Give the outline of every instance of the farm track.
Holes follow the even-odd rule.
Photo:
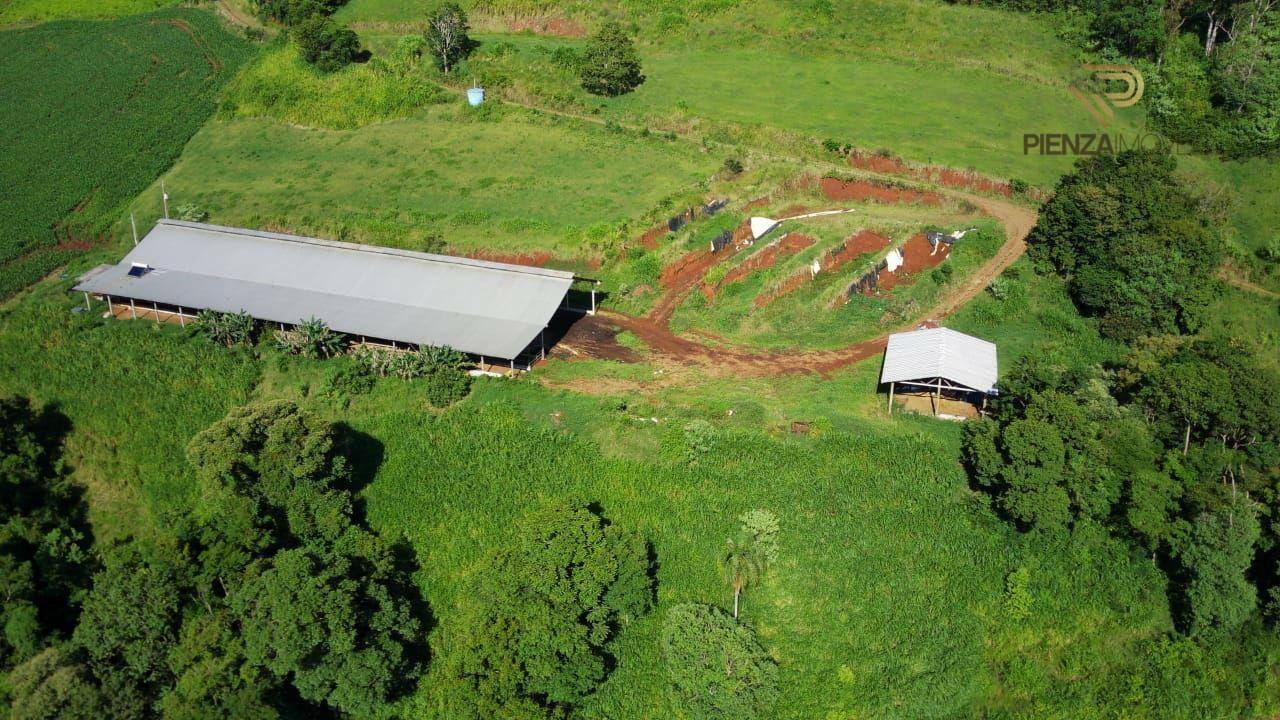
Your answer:
[[[678,335],[669,329],[669,319],[680,302],[695,289],[708,269],[733,253],[708,257],[695,260],[677,272],[653,307],[643,318],[603,309],[596,316],[583,316],[560,341],[573,357],[589,357],[634,362],[635,352],[607,339],[627,330],[649,347],[654,360],[665,368],[663,384],[677,384],[681,368],[697,368],[714,375],[760,377],[817,372],[825,375],[883,352],[889,333],[834,350],[790,352],[760,351],[724,343],[711,344]],[[810,160],[753,150],[751,154],[761,159],[818,167],[868,179],[908,184],[969,203],[1001,222],[1008,239],[980,268],[921,315],[891,332],[912,329],[925,320],[940,320],[974,298],[1026,251],[1025,240],[1039,219],[1036,211],[1013,202],[980,195],[895,174],[830,162]],[[501,100],[505,103],[533,111],[601,125],[605,119],[518,102]],[[452,87],[457,92],[465,92],[465,88]],[[636,131],[640,127],[621,125]]]
[[[579,355],[626,361],[634,359],[634,352],[622,353],[599,339],[625,330],[632,333],[649,347],[655,360],[664,367],[664,384],[677,381],[679,366],[698,368],[714,375],[749,377],[764,377],[813,372],[827,374],[883,352],[889,333],[834,350],[791,352],[761,351],[721,344],[713,344],[677,335],[668,326],[671,308],[696,287],[702,275],[692,272],[680,272],[677,282],[668,287],[651,312],[642,318],[604,309],[577,322],[562,341],[567,346],[592,348]],[[1005,228],[1007,240],[978,270],[917,318],[902,324],[896,331],[912,329],[925,320],[940,320],[977,296],[1002,272],[1025,252],[1025,239],[1035,225],[1038,217],[1034,211],[1014,203],[941,188],[941,193],[972,203],[999,221]],[[593,339],[592,343],[578,342],[579,337]]]
[[[1219,270],[1219,278],[1231,285],[1239,289],[1273,299],[1280,300],[1280,293],[1275,292],[1254,283],[1240,276],[1234,269],[1224,265]]]

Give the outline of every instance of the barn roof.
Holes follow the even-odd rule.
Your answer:
[[[451,347],[468,353],[513,359],[538,336],[562,302],[574,279],[573,273],[562,271],[163,219],[120,263],[83,276],[77,290],[224,312],[244,311],[261,320],[293,324],[314,316],[336,331],[386,340]]]
[[[995,344],[946,328],[938,327],[893,334],[889,335],[880,383],[918,381],[939,377],[980,392],[995,394],[997,377],[997,349]]]

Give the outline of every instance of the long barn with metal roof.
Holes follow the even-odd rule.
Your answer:
[[[137,308],[154,312],[158,321],[166,311],[182,319],[202,309],[245,313],[266,322],[292,326],[315,316],[332,329],[358,338],[393,344],[447,346],[480,357],[514,360],[537,340],[563,303],[576,275],[570,272],[164,219],[116,265],[100,266],[84,276],[75,289],[106,298],[113,308],[126,300],[136,316]]]

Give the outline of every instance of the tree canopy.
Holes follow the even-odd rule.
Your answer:
[[[579,65],[582,88],[593,94],[605,96],[617,96],[631,92],[644,82],[645,78],[641,71],[641,64],[632,40],[617,22],[604,24],[597,33],[592,36],[583,52]]]
[[[570,709],[602,683],[612,665],[608,649],[617,629],[647,612],[653,601],[653,582],[646,542],[608,522],[585,502],[563,500],[531,512],[518,523],[511,538],[487,562],[467,594],[466,605],[450,635],[443,662],[451,690],[450,717],[556,717]]]

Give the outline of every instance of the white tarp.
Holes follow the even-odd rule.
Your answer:
[[[886,264],[886,269],[890,272],[896,272],[897,269],[902,266],[904,262],[904,258],[900,250],[895,248],[888,253],[885,258]]]
[[[753,239],[758,239],[779,225],[779,221],[769,218],[756,216],[750,219],[750,227]]]

